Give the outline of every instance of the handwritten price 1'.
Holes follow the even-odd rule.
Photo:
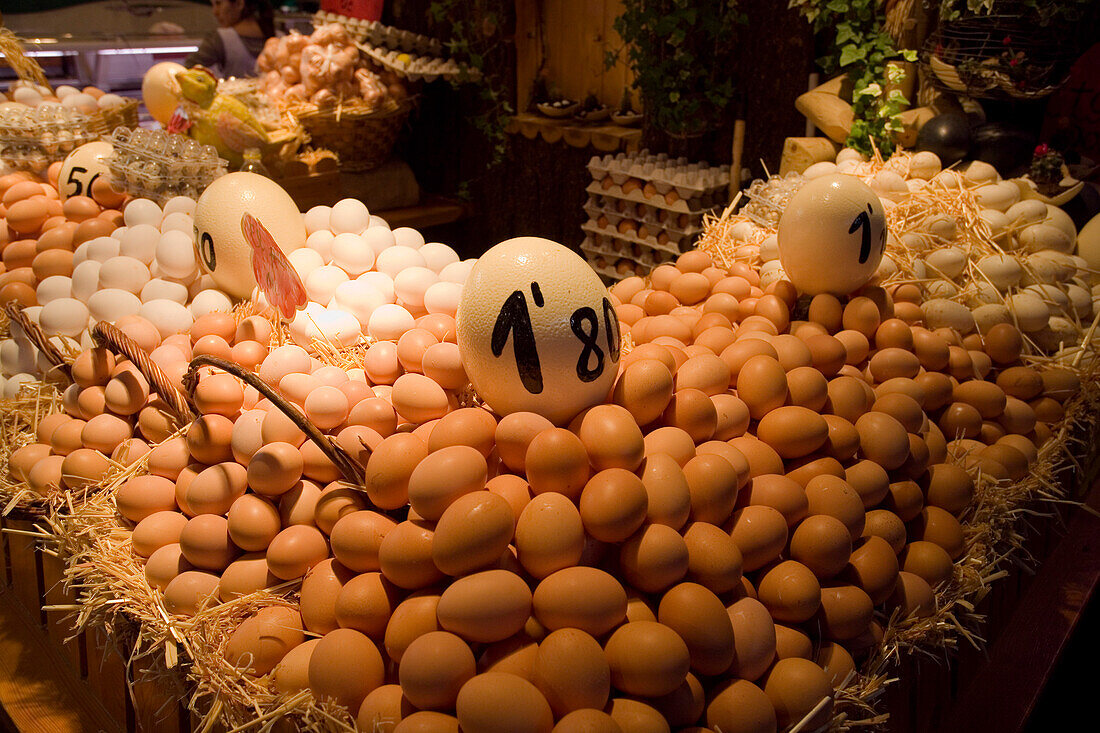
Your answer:
[[[494,356],[501,357],[511,335],[514,356],[521,382],[526,390],[532,394],[541,394],[544,386],[540,359],[527,301],[523,291],[515,290],[504,302],[496,319],[491,338],[491,349]],[[570,315],[570,329],[583,346],[575,367],[577,378],[584,383],[595,381],[605,370],[605,353],[599,344],[600,318],[595,309],[589,306],[581,306]],[[612,363],[617,363],[620,351],[620,335],[616,313],[609,300],[605,297],[602,301],[602,317],[607,347]],[[541,308],[545,304],[542,292],[537,282],[532,282],[530,288],[535,306]]]

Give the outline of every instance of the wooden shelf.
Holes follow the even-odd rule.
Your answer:
[[[638,150],[641,143],[642,133],[639,128],[627,127],[611,124],[587,124],[568,119],[554,119],[538,114],[523,113],[513,116],[506,131],[512,134],[520,134],[529,139],[540,137],[545,141],[552,144],[562,141],[573,147],[582,148],[590,146],[602,152],[612,152],[620,150],[631,152]]]
[[[461,203],[447,198],[435,196],[427,197],[420,205],[375,212],[393,228],[405,226],[419,229],[451,223],[461,219],[468,215],[468,207]]]

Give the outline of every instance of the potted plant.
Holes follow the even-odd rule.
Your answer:
[[[674,138],[684,139],[698,137],[721,126],[735,97],[736,82],[732,72],[738,27],[746,21],[735,0],[623,0],[624,12],[615,20],[614,27],[624,42],[626,54],[634,75],[633,86],[640,94],[647,124]],[[607,65],[610,69],[618,60],[624,48],[608,52]]]

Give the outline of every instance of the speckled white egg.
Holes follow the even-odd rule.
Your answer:
[[[151,278],[148,267],[141,261],[133,257],[120,256],[109,259],[103,263],[99,273],[99,285],[101,289],[119,288],[134,294],[140,293],[141,289]]]
[[[385,273],[376,271],[371,271],[362,274],[356,280],[369,286],[375,289],[382,294],[385,303],[396,303],[393,278],[389,275]]]
[[[45,304],[39,315],[39,324],[46,336],[60,335],[77,337],[88,327],[89,311],[85,304],[73,298],[58,298]]]
[[[158,299],[170,300],[182,304],[186,304],[188,296],[187,287],[183,284],[158,278],[153,278],[142,289],[139,296],[143,304]]]
[[[854,176],[832,175],[818,178],[805,184],[791,199],[779,221],[778,238],[780,261],[791,282],[802,292],[812,295],[823,293],[846,295],[866,283],[873,275],[882,257],[887,233],[884,209],[880,200],[872,189]]]
[[[432,284],[424,294],[423,305],[426,311],[433,314],[440,313],[454,316],[457,312],[458,306],[461,300],[463,286],[459,284],[445,281],[440,281]]]
[[[177,333],[187,333],[191,327],[194,319],[190,310],[184,305],[174,301],[163,299],[156,299],[143,304],[138,313],[156,327],[162,339]]]
[[[177,230],[170,230],[161,234],[156,245],[156,263],[160,272],[169,277],[177,279],[187,279],[196,275],[198,271],[198,263],[194,253],[193,236]]]
[[[44,305],[58,299],[66,299],[72,297],[72,280],[69,276],[55,275],[43,279],[38,285],[36,289],[36,297],[39,304]]]
[[[348,273],[336,265],[322,265],[309,273],[303,282],[310,300],[322,304],[326,304],[332,299],[336,289],[339,285],[349,281]]]
[[[393,304],[384,304],[375,309],[371,315],[367,325],[368,335],[377,340],[396,340],[404,333],[415,326],[414,318],[404,306]]]
[[[143,302],[136,295],[129,291],[116,288],[100,289],[90,297],[87,303],[91,316],[97,321],[103,321],[114,322],[128,315],[138,314]]]
[[[329,218],[329,227],[334,234],[348,233],[359,234],[368,228],[370,223],[370,214],[365,204],[356,199],[346,198],[338,202],[332,207]]]
[[[319,231],[330,231],[329,226],[331,207],[323,205],[317,205],[309,209],[303,216],[303,223],[307,231],[307,235]]]
[[[127,204],[123,212],[125,225],[131,227],[140,224],[147,224],[158,227],[162,219],[163,213],[160,207],[154,202],[148,199],[139,198],[131,201]]]
[[[375,251],[367,244],[359,234],[349,233],[342,233],[336,235],[332,244],[332,261],[346,272],[350,277],[356,277],[368,271],[375,265]]]
[[[333,233],[326,229],[322,229],[309,234],[306,241],[306,246],[320,254],[324,263],[330,263],[332,259],[332,249],[334,238]]]
[[[198,318],[211,312],[230,312],[233,307],[232,300],[224,293],[214,288],[205,288],[197,293],[190,304],[189,308],[194,317]]]

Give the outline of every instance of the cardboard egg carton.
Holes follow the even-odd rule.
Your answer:
[[[364,41],[373,46],[379,46],[424,55],[443,55],[443,46],[441,42],[433,38],[386,25],[378,21],[367,20],[319,10],[311,17],[314,28],[330,23],[337,23],[343,26],[356,41]]]
[[[107,160],[113,187],[139,197],[147,198],[161,203],[173,197],[182,195],[197,198],[213,180],[228,172],[228,162],[220,158],[213,146],[203,145],[188,137],[157,130],[131,129],[120,127],[115,130],[110,140],[115,150]]]
[[[455,79],[460,77],[474,79],[480,76],[477,71],[459,64],[452,59],[445,59],[437,56],[419,55],[409,52],[370,45],[368,41],[356,44],[362,51],[378,64],[400,76],[416,81],[422,80],[430,83],[440,78]]]
[[[678,191],[671,190],[662,195],[654,189],[647,189],[646,184],[638,179],[629,179],[622,185],[614,183],[610,175],[598,181],[593,181],[584,190],[591,195],[608,197],[644,204],[672,212],[692,214],[700,217],[705,213],[724,202],[725,193],[707,193],[687,199],[680,196]]]
[[[703,231],[701,217],[683,213],[677,213],[643,204],[639,204],[622,200],[608,200],[601,197],[590,197],[583,208],[592,220],[606,219],[612,226],[616,226],[624,219],[633,221],[640,225],[644,224],[649,231],[666,232],[678,243],[686,237],[693,237]]]
[[[631,178],[653,184],[656,193],[664,196],[674,189],[681,199],[690,199],[717,193],[723,189],[728,190],[730,179],[730,166],[710,166],[705,162],[690,162],[684,157],[673,159],[662,153],[654,155],[645,150],[632,154],[621,153],[592,157],[587,166],[595,181],[600,181],[609,176],[616,185],[622,186]]]
[[[609,280],[616,281],[633,275],[644,276],[650,272],[655,263],[645,261],[641,258],[632,256],[629,251],[618,251],[601,238],[587,236],[581,245],[581,249],[584,253],[589,265],[599,274]]]

